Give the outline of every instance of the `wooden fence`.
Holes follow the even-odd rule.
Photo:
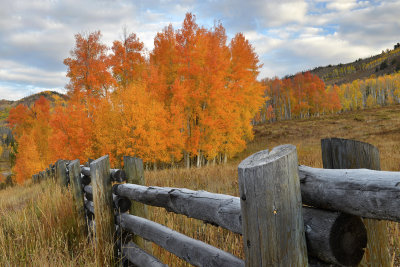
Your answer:
[[[323,264],[343,266],[357,266],[368,253],[368,263],[372,266],[390,266],[390,259],[387,243],[386,225],[381,220],[400,221],[400,172],[379,171],[379,154],[376,148],[368,144],[351,140],[333,138],[322,140],[322,155],[325,169],[298,166],[296,147],[289,145],[284,145],[255,153],[241,162],[238,167],[240,197],[179,188],[144,186],[143,163],[139,158],[124,157],[124,170],[111,169],[107,155],[82,166],[78,160],[70,161],[60,160],[45,171],[33,176],[35,183],[52,176],[63,186],[70,184],[76,207],[82,221],[95,236],[96,255],[100,260],[104,258],[105,244],[115,244],[115,256],[110,262],[130,263],[136,266],[167,266],[145,250],[149,240],[191,264],[197,266],[328,266]],[[204,221],[242,235],[245,261],[228,253],[203,242],[189,237],[147,219],[146,205],[162,207],[168,211]],[[371,169],[350,169],[367,167]]]

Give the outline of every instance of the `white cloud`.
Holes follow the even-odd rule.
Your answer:
[[[58,87],[62,84],[67,82],[66,76],[66,72],[62,71],[55,72],[51,72],[38,68],[21,64],[11,61],[4,60],[0,60],[0,81],[21,83],[46,86],[48,88],[54,87]]]
[[[400,1],[310,0],[245,0],[182,0],[178,1],[166,0],[158,1],[154,0],[122,1],[97,0],[79,1],[80,0],[58,1],[0,0],[0,98],[7,94],[13,99],[20,96],[24,89],[32,92],[39,89],[62,88],[67,82],[65,76],[66,68],[62,63],[74,45],[74,34],[101,30],[104,43],[111,46],[113,41],[122,38],[122,30],[125,25],[129,32],[135,32],[147,49],[152,50],[154,35],[170,23],[176,28],[180,27],[186,12],[193,12],[196,16],[199,24],[209,28],[216,21],[220,20],[226,29],[229,37],[240,31],[250,40],[264,65],[261,71],[260,78],[277,75],[282,76],[318,66],[350,61],[378,53],[383,49],[389,48],[399,41],[400,31],[400,5]],[[16,89],[12,90],[13,84]]]
[[[357,6],[357,1],[355,0],[335,0],[333,1],[328,1],[327,6],[328,9],[332,9],[341,11],[345,10],[349,10]]]

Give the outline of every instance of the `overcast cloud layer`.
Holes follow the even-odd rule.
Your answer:
[[[100,30],[107,45],[111,46],[113,40],[120,39],[123,27],[127,27],[129,32],[135,32],[144,43],[148,50],[152,50],[154,35],[170,23],[179,28],[187,11],[196,14],[198,24],[209,28],[217,21],[221,21],[231,39],[236,32],[243,32],[253,45],[263,65],[259,78],[282,76],[324,65],[344,63],[376,54],[400,41],[400,1],[312,0],[220,0],[144,1],[93,0],[85,1],[72,0],[66,1],[48,0],[44,1],[28,0],[0,0],[0,99],[17,99],[44,90],[56,90],[61,92],[68,81],[66,77],[66,67],[63,63],[63,59],[69,56],[69,52],[74,46],[74,34]]]

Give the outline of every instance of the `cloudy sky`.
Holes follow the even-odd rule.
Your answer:
[[[170,23],[176,28],[180,27],[186,12],[191,12],[196,15],[198,24],[209,28],[217,21],[221,21],[231,39],[236,32],[243,32],[253,45],[263,65],[259,78],[278,76],[282,76],[324,65],[343,63],[376,54],[400,41],[400,1],[310,0],[186,0],[177,1],[163,0],[158,1],[152,0],[121,1],[117,0],[70,0],[66,1],[50,0],[0,0],[0,99],[14,100],[44,90],[56,90],[61,92],[68,81],[66,77],[66,67],[62,63],[74,46],[74,34],[101,30],[103,42],[110,46],[113,40],[121,39],[123,28],[138,35],[148,50],[152,50],[154,35]]]

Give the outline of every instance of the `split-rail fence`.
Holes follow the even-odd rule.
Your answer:
[[[136,266],[167,266],[148,252],[149,240],[191,264],[198,266],[356,266],[363,260],[374,266],[389,266],[391,261],[388,249],[387,221],[400,222],[400,172],[380,171],[379,152],[374,146],[358,141],[334,138],[321,140],[324,169],[298,165],[296,148],[292,145],[283,145],[253,154],[241,162],[238,167],[240,197],[186,189],[149,186],[144,185],[143,162],[138,158],[124,157],[124,169],[111,169],[108,155],[80,166],[79,160],[68,161],[60,160],[46,170],[33,176],[33,181],[37,182],[52,177],[63,186],[70,185],[79,217],[94,237],[97,257],[101,258],[106,243],[115,245],[114,262]],[[242,235],[245,260],[203,242],[189,237],[147,219],[147,205],[162,207],[171,212],[185,215]]]

